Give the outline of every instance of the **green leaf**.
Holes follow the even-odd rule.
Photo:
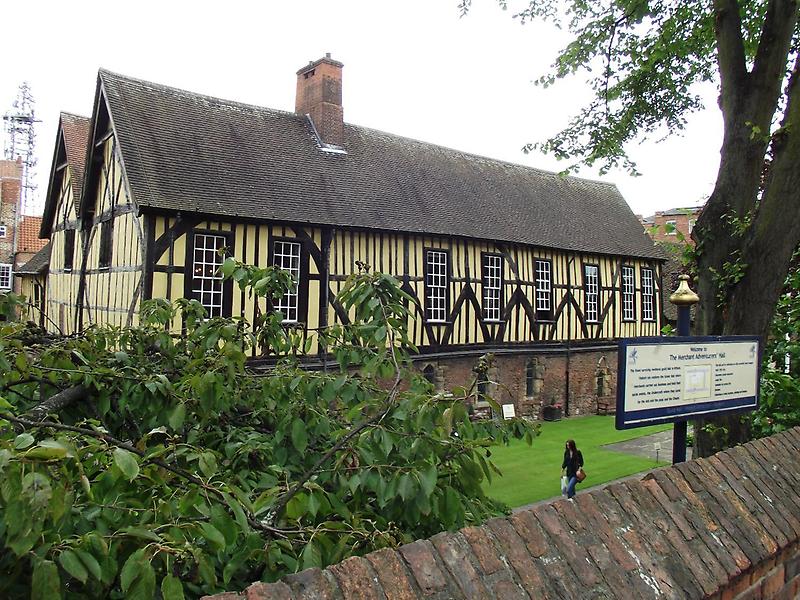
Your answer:
[[[120,448],[116,448],[113,453],[114,462],[126,478],[131,481],[139,474],[139,466],[135,455],[127,450]]]
[[[145,549],[139,549],[130,555],[126,561],[120,573],[120,584],[123,592],[127,593],[133,583],[139,576],[143,569],[145,563],[148,563],[144,558]]]
[[[212,477],[217,472],[217,460],[214,454],[210,452],[203,452],[199,458],[199,467],[203,474],[208,478]]]
[[[404,501],[408,501],[409,499],[415,495],[414,485],[411,477],[408,473],[404,473],[400,478],[398,486],[398,492]]]
[[[31,600],[54,600],[61,597],[61,582],[57,566],[52,561],[43,560],[37,562],[34,568],[31,583]]]
[[[155,596],[156,583],[155,578],[155,572],[150,562],[146,560],[141,566],[140,574],[130,587],[126,596],[126,600],[152,600]]]
[[[59,562],[62,567],[69,575],[83,583],[85,583],[88,577],[88,572],[86,568],[79,558],[77,554],[71,550],[64,550],[59,557]]]
[[[35,442],[34,438],[31,434],[27,433],[23,433],[15,437],[14,444],[14,449],[21,450],[29,447]]]
[[[75,551],[83,564],[95,580],[100,581],[102,577],[102,570],[100,564],[94,556],[88,552],[83,550],[78,549]]]
[[[306,569],[314,567],[322,567],[321,554],[318,545],[313,541],[309,541],[304,548],[301,555],[302,565],[302,569]]]
[[[161,586],[161,591],[163,600],[184,600],[183,586],[179,579],[172,575],[166,575],[162,581]]]
[[[301,419],[295,418],[292,424],[291,436],[293,445],[299,453],[303,453],[307,446],[308,441],[305,424]]]
[[[164,541],[159,535],[152,531],[144,528],[138,527],[128,527],[121,530],[129,536],[151,541],[160,542]]]
[[[201,523],[200,528],[206,540],[208,541],[219,550],[224,550],[226,546],[225,536],[215,527],[209,523]]]
[[[431,464],[420,472],[420,482],[422,489],[426,495],[432,494],[438,482],[438,472],[435,464]]]
[[[183,426],[185,420],[186,412],[186,407],[184,403],[179,403],[173,410],[168,418],[168,422],[171,428],[176,431],[180,430]]]

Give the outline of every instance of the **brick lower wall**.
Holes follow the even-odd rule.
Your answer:
[[[800,427],[705,458],[655,470],[641,478],[618,482],[604,488],[577,494],[574,503],[562,499],[456,532],[447,532],[394,549],[385,549],[360,557],[353,557],[325,569],[309,569],[273,584],[255,583],[241,593],[231,592],[210,597],[216,600],[368,599],[389,600],[486,598],[507,599],[566,598],[574,599],[617,598],[626,600],[648,598],[735,600],[775,599],[786,600],[800,597]]]
[[[615,404],[617,369],[617,352],[606,345],[596,349],[591,347],[567,350],[563,347],[541,350],[522,350],[511,353],[494,353],[489,378],[491,382],[488,392],[499,404],[514,404],[517,416],[541,418],[543,406],[554,404],[560,405],[566,416],[597,414],[599,401],[610,406],[612,411]],[[469,385],[475,376],[472,370],[477,365],[479,358],[478,354],[471,356],[433,358],[419,357],[414,361],[421,371],[430,366],[434,368],[437,386],[443,390]],[[533,393],[528,395],[527,374],[530,364],[534,377]]]

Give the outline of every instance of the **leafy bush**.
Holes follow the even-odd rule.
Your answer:
[[[283,326],[280,313],[260,314],[253,325],[239,319],[206,318],[197,301],[143,302],[138,328],[93,328],[72,337],[53,337],[26,324],[0,321],[0,547],[0,598],[153,598],[158,587],[166,600],[242,588],[254,580],[273,580],[300,569],[334,563],[350,555],[395,545],[480,521],[506,510],[483,493],[481,483],[497,472],[487,449],[513,435],[531,441],[537,430],[523,420],[472,422],[466,408],[476,384],[439,394],[409,366],[407,351],[414,351],[406,335],[408,297],[393,278],[361,268],[338,297],[354,322],[319,331],[319,341],[336,362],[328,371],[305,370],[299,359],[311,345],[304,332]],[[228,259],[221,270],[248,293],[277,299],[294,283],[284,271],[251,267]],[[254,368],[246,360],[254,345],[265,350],[272,359]],[[184,326],[178,334],[168,330],[176,315]]]

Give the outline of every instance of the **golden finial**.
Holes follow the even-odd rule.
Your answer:
[[[685,274],[679,276],[680,281],[678,287],[674,293],[672,293],[669,299],[671,303],[680,306],[690,306],[699,302],[699,298],[695,292],[690,289],[689,284],[690,277]]]

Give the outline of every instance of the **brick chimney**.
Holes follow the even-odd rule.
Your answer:
[[[343,64],[332,59],[328,52],[325,57],[310,63],[297,72],[296,113],[309,116],[322,143],[331,146],[344,147],[344,134],[342,96],[342,72]]]

